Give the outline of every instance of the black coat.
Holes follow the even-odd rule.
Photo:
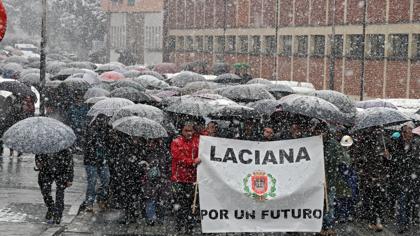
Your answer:
[[[74,173],[74,164],[72,155],[69,150],[64,150],[57,153],[51,154],[40,154],[35,156],[35,160],[36,166],[41,173],[47,175],[51,175],[63,182],[73,182]]]
[[[103,127],[96,124],[92,124],[88,129],[85,135],[84,159],[84,165],[101,166],[107,164],[110,155],[110,151],[112,148],[110,142],[109,136],[108,127]]]

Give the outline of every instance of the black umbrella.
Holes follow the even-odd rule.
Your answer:
[[[47,62],[46,69],[47,72],[52,74],[56,74],[60,72],[62,70],[66,68],[67,68],[67,64],[63,62],[59,61],[50,61],[52,62]]]
[[[261,100],[247,104],[247,106],[248,106],[255,109],[259,114],[264,115],[270,115],[276,111],[278,106],[281,104],[281,101],[277,100],[269,99],[264,99],[262,100]]]
[[[128,87],[133,88],[139,91],[145,91],[145,89],[141,84],[134,81],[130,79],[122,79],[124,80],[120,80],[111,84],[113,89]]]
[[[221,120],[227,119],[231,120],[232,118],[237,119],[243,119],[241,120],[251,119],[259,117],[259,113],[252,108],[245,106],[237,105],[233,105],[231,106],[227,106],[220,108],[215,111],[210,113],[208,116],[213,119],[223,119]]]
[[[11,56],[7,58],[2,62],[7,63],[17,63],[23,65],[24,65],[30,62],[29,61],[27,58],[20,56]]]
[[[192,82],[185,85],[181,90],[183,94],[192,94],[201,90],[208,89],[206,90],[211,90],[220,88],[224,85],[220,85],[222,84],[206,81],[199,81],[197,82]]]
[[[140,76],[141,75],[140,71],[136,70],[130,70],[128,71],[123,73],[124,77],[127,78],[135,78]]]
[[[148,75],[143,75],[136,78],[131,79],[136,82],[141,84],[144,87],[150,89],[162,89],[170,87],[167,83],[161,80],[160,80],[154,76]]]
[[[214,82],[219,83],[241,83],[243,81],[242,78],[235,74],[227,73],[226,74],[222,74],[216,77],[216,80],[215,78]]]
[[[171,77],[170,82],[173,86],[182,87],[183,87],[189,83],[194,82],[202,81],[206,81],[205,77],[204,77],[201,75],[193,72],[187,71],[183,71],[172,78]]]
[[[251,102],[260,100],[265,99],[276,99],[266,90],[266,86],[262,85],[258,85],[254,84],[255,85],[238,85],[225,88],[219,90],[219,94],[232,100],[238,102]]]
[[[278,107],[277,112],[286,112],[294,114],[302,115],[307,117],[314,118],[335,123],[348,124],[349,120],[336,106],[329,102],[323,99],[311,96],[291,94],[279,100],[281,103]]]
[[[87,81],[81,78],[70,78],[65,80],[61,83],[60,84],[58,88],[64,97],[65,96],[64,98],[69,97],[73,98],[72,97],[84,95],[91,86]]]
[[[155,71],[146,70],[144,71],[139,72],[142,73],[139,75],[150,75],[155,77],[161,80],[165,80],[165,77],[160,74],[159,73]]]
[[[376,107],[378,108],[374,108],[366,109],[357,120],[353,130],[359,130],[372,127],[379,127],[395,125],[410,121],[410,118],[397,110],[390,108],[382,108]]]
[[[169,103],[170,103],[166,110],[167,111],[175,113],[180,114],[195,116],[206,116],[212,112],[217,110],[218,108],[228,106],[237,105],[236,103],[230,100],[217,95],[213,96],[207,96],[203,95],[197,96],[192,96],[186,95],[188,96],[175,97],[171,97]]]
[[[213,66],[212,71],[213,69],[213,74],[217,76],[220,75],[224,74],[229,73],[230,69],[230,68],[229,64],[223,63],[215,63]]]
[[[99,74],[101,74],[105,72],[112,71],[114,71],[122,68],[122,66],[117,64],[111,63],[107,64],[106,64],[98,66],[95,71],[96,72]]]
[[[246,83],[249,84],[258,84],[273,85],[273,83],[269,80],[262,78],[255,78],[250,80]]]
[[[84,73],[85,71],[83,69],[75,68],[66,68],[61,70],[60,70],[58,74],[54,75],[51,79],[52,80],[62,80],[62,81],[66,79],[72,75],[80,73]]]
[[[110,97],[115,97],[124,98],[134,102],[137,103],[153,104],[158,103],[161,101],[160,99],[151,95],[147,94],[146,93],[130,87],[121,87],[123,88],[118,88],[110,92]]]
[[[25,74],[25,75],[20,77],[19,80],[21,82],[29,86],[33,86],[39,88],[41,84],[39,71],[38,73],[33,73]]]
[[[314,92],[311,95],[321,98],[327,101],[328,101],[334,105],[342,112],[348,117],[350,122],[354,122],[354,120],[356,116],[357,110],[354,101],[346,95],[342,93],[336,91],[330,90],[318,90]]]
[[[74,68],[87,69],[92,70],[96,69],[97,66],[94,63],[86,61],[84,62],[72,62],[68,63],[68,67],[70,68]]]
[[[381,107],[385,108],[389,108],[397,110],[398,109],[395,105],[390,102],[384,101],[385,100],[381,100],[377,99],[379,100],[375,100],[359,101],[355,103],[356,107],[359,108],[365,109]]]
[[[0,82],[0,90],[8,91],[12,93],[17,96],[24,97],[31,97],[36,101],[37,99],[36,94],[32,91],[30,87],[20,82],[16,81],[3,81],[5,82]]]

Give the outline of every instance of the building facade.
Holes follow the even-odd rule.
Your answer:
[[[102,9],[108,13],[109,26],[108,35],[108,44],[107,46],[109,61],[118,61],[120,53],[129,52],[134,55],[135,63],[140,64],[154,64],[162,62],[163,44],[162,32],[163,24],[163,0],[102,0],[101,5]]]
[[[164,0],[165,13],[164,28],[165,44],[164,59],[179,64],[200,60],[208,61],[209,67],[215,62],[238,63],[250,64],[252,76],[278,80],[289,80],[313,83],[317,89],[328,89],[333,76],[334,89],[350,95],[359,96],[363,84],[365,97],[376,98],[420,98],[420,1],[415,0],[235,0]]]

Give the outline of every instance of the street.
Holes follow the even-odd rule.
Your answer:
[[[66,190],[65,201],[65,208],[62,225],[49,225],[45,222],[44,218],[46,211],[39,189],[37,182],[37,172],[34,171],[34,159],[33,155],[26,154],[19,158],[16,157],[16,153],[11,159],[8,155],[10,151],[6,150],[5,155],[0,162],[0,231],[2,236],[16,235],[23,236],[36,236],[59,235],[65,236],[104,235],[175,235],[173,219],[166,219],[162,225],[147,226],[143,220],[139,220],[138,224],[125,225],[121,225],[117,222],[122,213],[116,210],[111,210],[103,212],[96,208],[94,213],[83,213],[76,217],[78,208],[84,197],[85,185],[85,173],[83,167],[82,156],[74,156],[75,166],[75,178],[72,187]],[[396,227],[392,224],[385,224],[386,228],[382,233],[374,233],[368,230],[365,223],[356,223],[340,224],[337,231],[339,235],[349,235],[362,236],[375,235],[382,236],[401,235],[396,233]],[[416,227],[411,229],[406,235],[419,235],[420,228]],[[267,235],[313,235],[311,234],[296,234],[272,233]],[[199,228],[195,228],[194,233],[199,235]],[[221,234],[224,235],[236,235],[234,234]]]

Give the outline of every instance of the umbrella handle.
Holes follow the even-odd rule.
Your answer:
[[[193,202],[191,207],[192,209],[192,214],[195,214],[196,213],[196,209],[199,207],[197,207],[197,203],[198,187],[198,183],[196,183],[198,182],[194,183],[194,197]]]

